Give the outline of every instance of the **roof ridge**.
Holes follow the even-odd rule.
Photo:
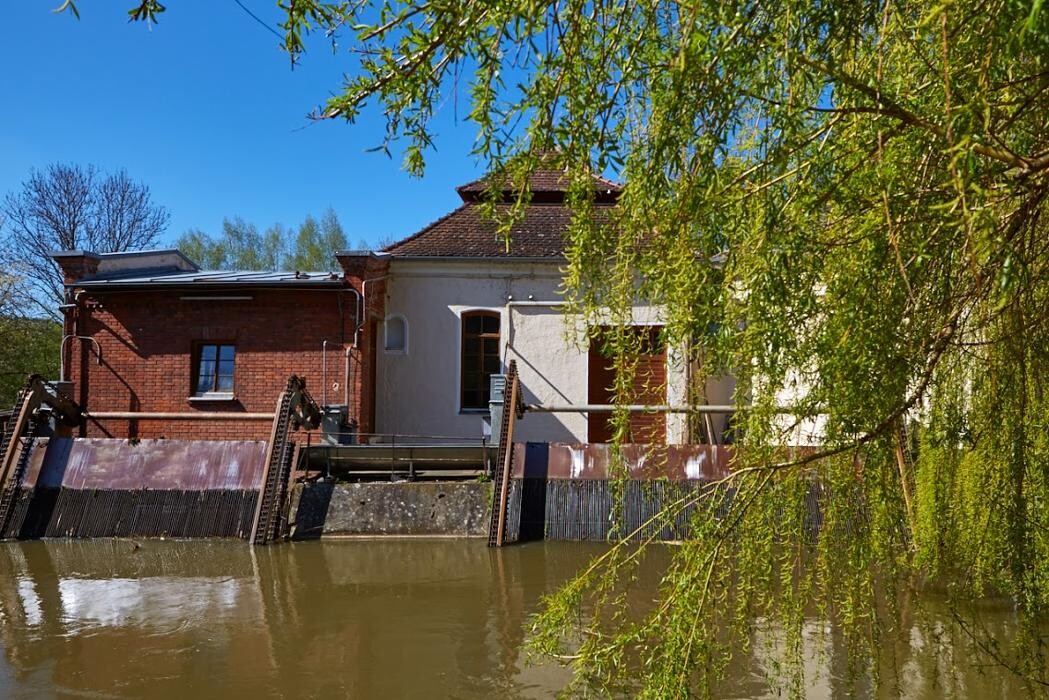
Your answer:
[[[556,189],[537,189],[532,186],[537,175],[541,173],[553,174],[560,179],[567,179],[568,170],[551,167],[539,167],[529,172],[528,183],[530,190],[534,192],[561,192],[565,191],[566,186],[560,186]],[[471,193],[487,189],[489,179],[498,176],[498,172],[489,172],[476,179],[456,187],[456,191],[462,196],[466,193]],[[622,185],[601,175],[590,173],[590,178],[601,186],[611,190],[622,191]],[[502,192],[513,192],[513,189],[503,189]],[[503,187],[508,187],[513,183],[505,183]]]

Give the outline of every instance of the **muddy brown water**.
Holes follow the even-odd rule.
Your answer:
[[[524,628],[540,599],[605,548],[599,544],[546,542],[489,550],[481,540],[352,540],[296,543],[253,549],[240,542],[85,540],[0,543],[0,697],[229,697],[484,698],[551,697],[569,681],[569,671],[554,662],[529,663],[523,648]],[[934,698],[950,689],[969,697],[1022,697],[1024,690],[1008,673],[965,663],[967,648],[945,650],[964,670],[952,675],[937,671],[942,655],[929,654],[918,633],[911,629],[887,646],[903,649],[899,690],[905,698]],[[864,690],[843,683],[833,653],[810,664],[809,697],[849,697]],[[760,664],[746,663],[735,669],[724,691],[724,697],[777,696],[762,679]],[[991,612],[983,621],[1007,635],[1008,611]],[[667,558],[662,549],[645,562],[655,571]],[[655,595],[653,576],[639,596]]]

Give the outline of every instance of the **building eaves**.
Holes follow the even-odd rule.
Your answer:
[[[76,281],[66,286],[88,289],[125,288],[226,287],[338,287],[344,284],[340,275],[329,272],[292,272],[284,271],[268,272],[246,271],[190,271],[154,269],[130,271],[124,274],[108,276],[95,276]]]

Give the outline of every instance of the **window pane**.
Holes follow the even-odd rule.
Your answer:
[[[227,375],[232,376],[234,372],[234,364],[232,360],[220,360],[218,364],[218,374],[223,375]]]
[[[388,318],[385,323],[385,349],[388,351],[404,351],[406,346],[406,328],[405,321],[400,318]]]
[[[471,390],[463,393],[462,408],[486,408],[487,404],[480,392]]]
[[[217,391],[224,392],[233,392],[233,375],[220,375],[217,377],[217,381],[216,385]]]
[[[215,371],[213,362],[202,361],[199,373],[196,392],[201,393],[212,390],[215,382]]]
[[[200,353],[201,360],[207,360],[214,361],[216,358],[217,346],[213,345],[202,345]]]
[[[234,357],[234,346],[230,345],[224,345],[220,347],[220,352],[219,359],[224,361],[228,361],[232,364]]]
[[[489,385],[491,375],[499,372],[501,368],[499,356],[499,336],[500,318],[497,313],[477,312],[462,317],[461,374],[460,378],[461,404],[463,408],[476,409],[487,408],[490,394]]]

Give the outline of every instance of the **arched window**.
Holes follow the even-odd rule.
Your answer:
[[[461,410],[487,410],[490,397],[489,376],[500,373],[501,368],[499,345],[500,337],[500,316],[498,312],[486,311],[471,311],[461,315]]]
[[[392,316],[386,318],[384,324],[385,335],[384,344],[384,348],[387,353],[405,353],[407,350],[407,327],[406,320],[401,316]]]

